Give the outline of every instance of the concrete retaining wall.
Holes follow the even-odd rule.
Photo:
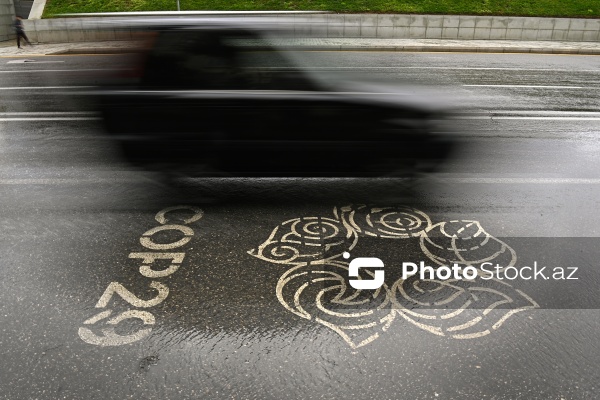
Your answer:
[[[512,17],[476,16],[408,15],[374,14],[317,14],[311,15],[301,14],[292,16],[283,14],[271,16],[276,20],[286,21],[286,25],[293,21],[295,37],[367,38],[403,39],[407,38],[422,39],[526,40],[589,42],[600,41],[600,19]],[[131,39],[130,29],[112,30],[101,30],[97,28],[106,18],[119,19],[112,17],[62,18],[24,21],[26,29],[31,40],[44,43],[59,42],[72,42]]]
[[[15,11],[14,6],[13,0],[0,0],[0,41],[5,41],[14,38],[15,34],[12,27],[14,22]]]
[[[313,16],[313,19],[327,17],[327,24],[334,28],[328,30],[328,34],[337,35],[341,37],[356,37],[438,39],[504,40],[546,40],[569,41],[598,41],[600,31],[600,20],[596,19],[516,17],[476,16],[403,15],[402,15],[329,15],[325,16]],[[343,31],[339,28],[343,25]]]

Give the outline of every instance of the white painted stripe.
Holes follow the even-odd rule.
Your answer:
[[[580,116],[585,115],[589,116],[593,115],[600,116],[600,112],[590,111],[563,111],[541,110],[478,110],[480,111],[465,112],[464,115],[473,115],[477,114],[484,115],[510,115],[514,114],[521,115],[527,114],[532,115],[553,115],[558,116],[567,115]]]
[[[567,120],[571,121],[576,120],[591,121],[600,120],[600,112],[586,111],[558,111],[532,110],[528,111],[518,110],[492,110],[488,111],[458,112],[450,116],[449,118],[461,120],[465,119],[497,120],[505,119],[510,120]]]
[[[556,89],[600,89],[600,88],[591,87],[571,86],[561,86],[539,85],[483,85],[471,84],[473,85],[462,85],[465,87],[479,87],[502,88],[533,88]]]
[[[463,183],[486,184],[595,184],[600,184],[600,178],[501,178],[484,177],[480,178],[433,178],[441,182],[452,183]]]
[[[100,120],[100,117],[28,117],[30,118],[24,117],[17,117],[13,118],[0,118],[0,121],[4,122],[17,121],[75,121],[96,120]]]
[[[574,184],[583,185],[596,185],[600,184],[600,178],[489,178],[437,178],[431,178],[441,183],[478,184],[534,184],[557,185],[570,185]],[[130,183],[150,182],[149,180],[134,177],[130,178],[28,178],[12,178],[0,179],[0,185],[62,185],[95,184]],[[295,178],[273,178],[272,181],[282,181]],[[411,178],[388,178],[390,179],[411,181]],[[234,180],[246,180],[243,178],[226,178]],[[223,179],[221,178],[197,178],[200,179]],[[314,180],[321,180],[321,178],[314,178]],[[257,180],[263,180],[258,177]]]
[[[22,59],[24,60],[12,60],[7,62],[7,64],[16,63],[20,64],[23,63],[30,63],[34,64],[47,63],[64,63],[65,61],[54,60],[52,61],[41,61],[26,59]]]
[[[142,182],[143,180],[131,178],[116,178],[112,179],[108,178],[83,179],[71,178],[22,178],[23,179],[16,178],[14,179],[0,179],[0,185],[63,185],[86,184],[127,183],[131,183]]]
[[[50,72],[54,73],[59,72],[73,72],[96,71],[122,71],[127,69],[111,69],[109,68],[105,69],[97,68],[95,69],[52,69],[42,70],[38,69],[34,70],[33,69],[29,70],[25,69],[19,70],[0,71],[0,74],[5,73],[41,73]]]
[[[70,111],[48,112],[37,112],[0,112],[0,117],[5,116],[25,116],[29,115],[34,116],[57,116],[80,115],[95,115],[98,113],[92,111],[88,112],[84,111],[83,112],[75,111]]]
[[[530,116],[502,116],[490,115],[488,116],[459,116],[451,117],[452,119],[467,120],[558,120],[581,121],[596,121],[600,120],[600,117],[567,117],[569,116],[562,117],[540,116],[536,117]]]
[[[474,70],[509,71],[521,71],[560,72],[567,72],[571,73],[576,72],[587,72],[600,73],[600,69],[572,70],[574,69],[555,69],[533,68],[521,68],[499,67],[447,67],[425,66],[378,66],[374,67],[370,66],[352,66],[338,67],[334,66],[328,67],[316,67],[306,66],[306,70],[352,70],[356,69],[365,70],[390,69],[390,70],[407,69],[424,70],[422,69],[439,70]],[[289,69],[293,70],[298,68],[288,67],[260,67],[260,69],[269,69],[282,70]]]
[[[0,87],[0,90],[37,90],[58,89],[84,89],[93,88],[96,86],[44,86],[40,87]]]

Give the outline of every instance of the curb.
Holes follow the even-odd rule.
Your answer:
[[[63,50],[45,53],[45,55],[72,55],[101,54],[119,54],[136,53],[135,48],[113,48],[107,47],[105,48],[80,48]]]
[[[549,48],[539,47],[530,48],[510,47],[471,47],[449,46],[377,46],[379,45],[369,46],[335,45],[331,46],[308,46],[286,46],[282,48],[283,50],[296,51],[360,51],[389,52],[393,51],[398,52],[447,52],[470,53],[512,53],[517,54],[521,53],[534,54],[559,54],[582,55],[600,55],[600,49]],[[46,53],[46,55],[64,55],[68,54],[72,55],[95,54],[123,54],[136,52],[134,48],[112,48],[108,47],[104,48],[84,48],[70,49]]]

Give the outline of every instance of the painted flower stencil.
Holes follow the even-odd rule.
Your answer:
[[[248,254],[268,262],[287,267],[276,284],[276,297],[287,310],[302,318],[316,322],[336,332],[353,349],[367,345],[378,338],[398,321],[404,320],[431,334],[459,339],[471,339],[484,336],[499,328],[508,318],[518,312],[538,307],[537,303],[523,292],[506,283],[495,280],[484,280],[479,276],[472,280],[420,280],[413,276],[405,280],[399,278],[390,288],[385,284],[377,290],[356,290],[347,285],[348,263],[342,257],[343,253],[354,249],[362,237],[403,240],[417,237],[423,255],[432,261],[432,265],[468,265],[489,262],[504,268],[514,265],[517,257],[515,251],[505,243],[486,232],[478,221],[458,220],[433,224],[429,216],[421,211],[407,206],[385,207],[372,207],[364,205],[334,207],[332,216],[300,217],[286,221],[275,227],[267,239]],[[362,270],[358,279],[371,279],[372,271]]]

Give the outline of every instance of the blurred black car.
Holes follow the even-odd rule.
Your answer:
[[[275,49],[270,29],[241,21],[221,20],[200,23],[180,21],[167,23],[161,22],[145,27],[152,39],[148,48],[136,57],[133,65],[134,77],[104,87],[99,94],[100,107],[107,130],[120,144],[127,159],[146,168],[197,174],[225,174],[237,176],[363,176],[408,175],[438,166],[449,154],[451,142],[435,133],[436,122],[443,118],[444,109],[435,105],[432,98],[421,99],[417,94],[398,93],[404,90],[386,85],[375,86],[354,81],[341,83],[326,82],[291,64],[287,53]]]

